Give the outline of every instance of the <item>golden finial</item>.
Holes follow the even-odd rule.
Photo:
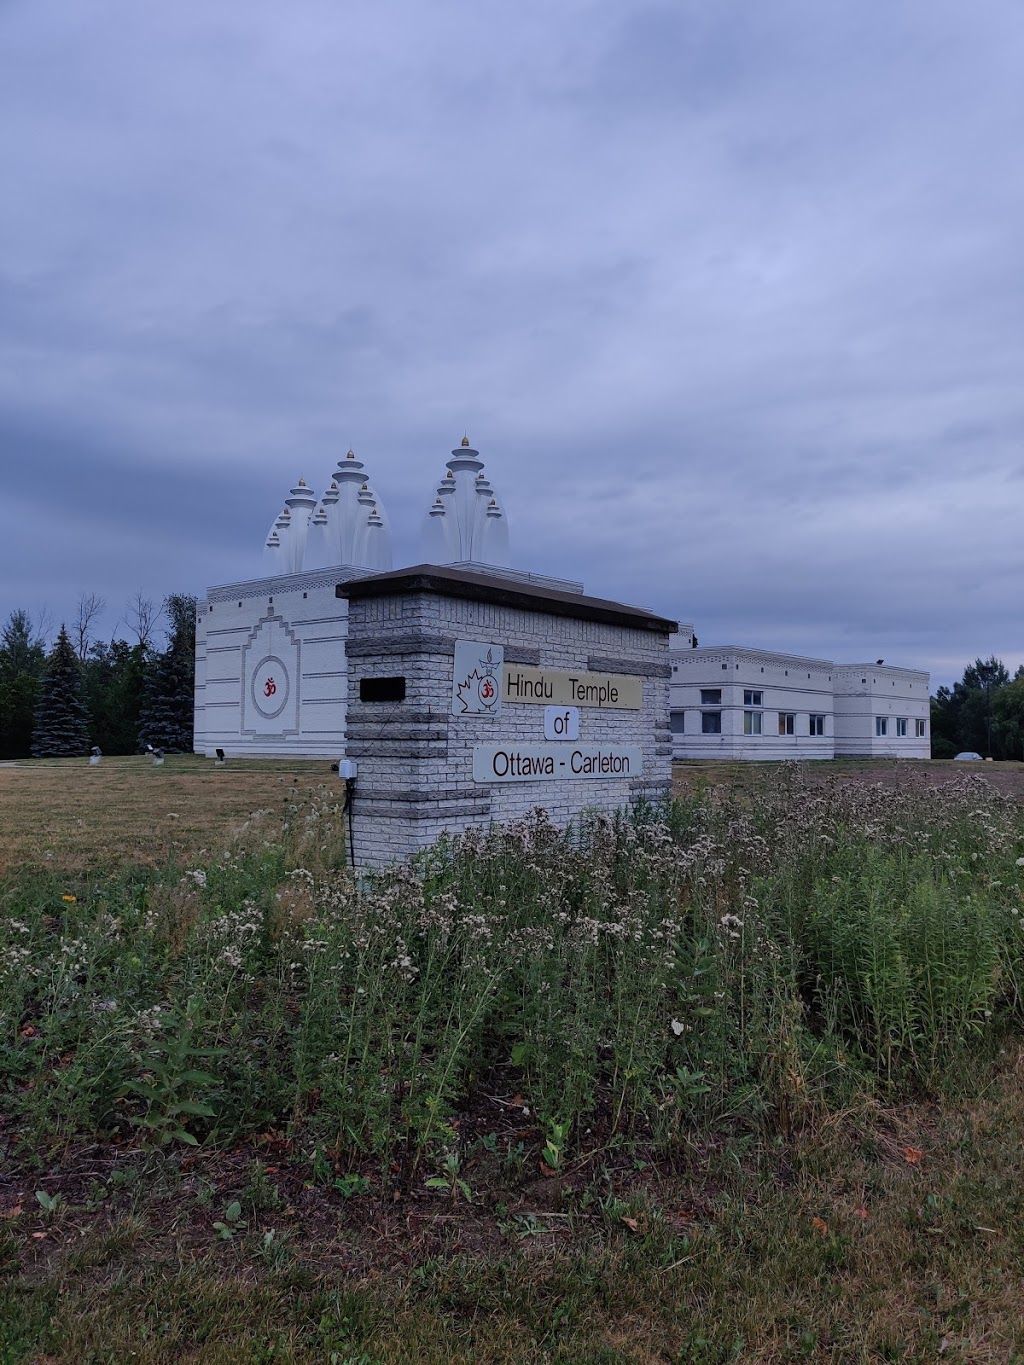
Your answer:
[[[349,448],[347,452],[346,458],[351,459],[355,459],[355,453],[353,449]]]
[[[363,491],[368,491],[368,484],[364,482],[361,487],[362,492]]]
[[[462,437],[461,443],[461,447],[470,447],[470,442],[467,434]]]
[[[306,479],[299,479],[299,488],[305,488],[306,484]]]
[[[336,482],[332,481],[331,486],[332,491],[333,490],[337,490],[337,486]]]

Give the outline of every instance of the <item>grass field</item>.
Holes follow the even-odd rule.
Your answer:
[[[227,765],[175,759],[0,767],[0,1362],[437,1362],[1024,1361],[1024,1106],[1022,1045],[1024,814],[1011,769],[980,775],[947,764],[679,770],[675,806],[628,823],[594,822],[567,839],[538,820],[443,848],[417,872],[355,884],[344,867],[334,785],[325,765]]]
[[[258,809],[277,809],[296,798],[307,799],[314,788],[331,780],[328,763],[250,761],[218,767],[205,758],[171,755],[158,767],[147,757],[107,757],[94,769],[84,760],[34,760],[0,768],[0,874],[19,865],[38,864],[69,871],[159,865],[219,851],[249,814]]]

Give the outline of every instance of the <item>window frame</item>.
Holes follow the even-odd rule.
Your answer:
[[[888,738],[888,716],[875,716],[875,738]]]
[[[705,710],[701,712],[701,734],[722,734],[722,714],[721,710]]]
[[[795,736],[796,732],[795,724],[796,718],[796,713],[780,712],[778,714],[778,733],[780,737],[784,737]]]
[[[743,714],[744,716],[744,726],[743,731],[744,735],[763,735],[763,711],[752,709],[745,709]]]
[[[809,726],[809,735],[813,737],[824,737],[825,733],[825,720],[826,718],[824,713],[810,713],[808,718]]]

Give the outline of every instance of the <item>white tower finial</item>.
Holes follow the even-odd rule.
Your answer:
[[[426,521],[426,551],[429,563],[476,563],[506,566],[510,563],[507,523],[495,497],[494,489],[484,473],[478,450],[470,446],[468,434],[451,453],[446,474],[437,487],[437,498],[428,510]]]
[[[291,489],[283,512],[272,524],[264,549],[264,563],[269,573],[279,574],[346,565],[387,570],[391,568],[391,535],[387,514],[378,497],[369,491],[363,463],[350,448],[339,464],[332,482],[319,501],[302,479]],[[367,517],[372,512],[377,513],[371,527]]]

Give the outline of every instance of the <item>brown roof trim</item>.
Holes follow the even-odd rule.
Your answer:
[[[353,600],[413,593],[427,593],[539,612],[555,616],[570,617],[665,634],[676,633],[678,623],[636,607],[487,574],[475,574],[442,566],[423,565],[351,580],[336,585],[336,597]]]

